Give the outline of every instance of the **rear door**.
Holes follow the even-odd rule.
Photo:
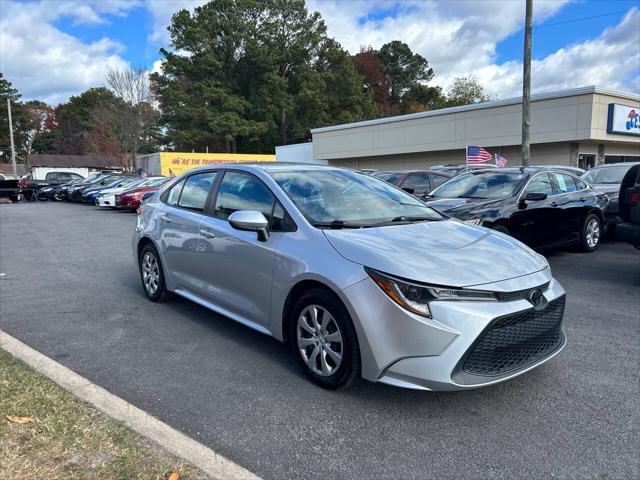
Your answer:
[[[269,188],[259,179],[251,173],[238,171],[226,171],[218,186],[209,216],[204,216],[200,224],[201,235],[200,276],[200,295],[216,304],[248,319],[263,324],[268,324],[271,299],[271,288],[272,272],[275,248],[282,234],[287,228],[286,213]],[[255,232],[235,230],[228,222],[228,218],[234,211],[249,210],[260,211],[269,222],[270,235],[267,241],[259,241]]]
[[[586,192],[578,190],[576,183],[573,176],[565,173],[555,172],[550,172],[554,190],[554,204],[556,205],[558,222],[557,226],[558,236],[557,241],[569,241],[577,239],[579,237],[585,213],[586,197]]]
[[[187,177],[173,187],[163,195],[163,202],[162,211],[159,217],[159,234],[165,269],[176,287],[194,291],[198,288],[198,267],[200,259],[199,244],[199,227],[207,199],[211,191],[217,172],[213,171],[195,173]]]

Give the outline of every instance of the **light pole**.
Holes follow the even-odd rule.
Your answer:
[[[13,132],[12,124],[11,107],[10,99],[8,97],[7,100],[8,115],[9,125],[10,142],[11,152],[11,156],[12,164],[13,174],[17,179],[17,169],[15,155],[14,139]]]
[[[526,10],[524,40],[523,82],[522,109],[522,165],[526,167],[529,166],[530,158],[530,99],[531,77],[531,55],[532,33],[532,16],[533,0],[526,0]]]

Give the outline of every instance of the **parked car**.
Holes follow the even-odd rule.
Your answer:
[[[532,247],[543,248],[574,244],[582,251],[588,252],[596,249],[600,243],[605,209],[608,199],[606,195],[596,190],[576,176],[568,173],[530,168],[501,168],[476,171],[458,176],[432,191],[427,200],[431,206],[440,211],[469,223],[485,226],[512,236]]]
[[[448,180],[452,175],[442,172],[423,170],[402,170],[398,171],[381,171],[370,174],[377,178],[384,180],[401,188],[407,192],[416,196],[422,196],[428,193],[435,188]]]
[[[633,165],[638,165],[640,162],[630,162],[626,163],[607,164],[590,169],[581,176],[582,179],[601,192],[606,193],[610,200],[609,204],[605,212],[605,219],[607,228],[614,232],[618,224],[622,222],[619,209],[619,193],[622,181],[625,175]]]
[[[86,190],[92,188],[97,188],[110,185],[128,176],[135,176],[135,174],[115,173],[108,173],[97,177],[91,183],[81,183],[71,186],[67,191],[66,199],[70,201],[82,201],[82,193]]]
[[[50,194],[48,199],[58,201],[67,200],[68,191],[72,186],[85,185],[90,184],[99,178],[103,178],[107,175],[103,173],[97,172],[90,175],[83,180],[79,180],[68,182],[64,184],[59,185],[52,190],[47,190]]]
[[[171,177],[163,177],[156,180],[156,181],[144,186],[128,189],[115,195],[115,202],[116,208],[127,209],[132,211],[136,211],[140,205],[142,197],[147,193],[156,191],[169,180],[171,180]]]
[[[510,236],[450,219],[395,186],[359,172],[331,167],[279,165],[227,165],[192,169],[178,177],[142,206],[132,241],[144,291],[151,301],[162,301],[170,291],[288,344],[311,380],[326,388],[342,388],[361,376],[371,381],[424,390],[456,390],[490,385],[517,376],[551,359],[566,343],[562,327],[565,291],[552,277],[546,259]]]
[[[0,179],[0,197],[7,197],[13,202],[17,202],[22,192],[20,185],[20,181],[17,179],[6,179],[3,174],[3,179]]]
[[[617,225],[616,234],[617,238],[633,245],[640,250],[640,164],[634,164],[626,173],[621,183],[619,194],[619,206],[622,222]]]
[[[60,195],[59,193],[61,189],[65,189],[72,185],[88,180],[82,177],[79,179],[67,182],[62,184],[56,185],[46,186],[38,189],[36,193],[38,200],[43,201],[60,201]]]
[[[98,195],[95,201],[97,206],[102,207],[116,208],[116,203],[115,199],[116,195],[133,188],[138,188],[148,186],[157,186],[162,184],[167,177],[154,176],[150,177],[141,178],[132,183],[122,186],[117,186],[113,188],[109,188],[101,191]],[[149,194],[155,193],[155,191],[150,191]]]
[[[479,170],[483,170],[489,168],[496,168],[496,165],[492,164],[464,164],[460,165],[448,164],[441,165],[437,165],[429,167],[429,170],[440,172],[447,173],[452,176],[455,176],[472,171]]]
[[[52,172],[47,172],[44,179],[33,179],[29,174],[20,180],[21,189],[27,200],[34,200],[39,199],[39,190],[43,188],[60,185],[71,181],[82,180],[85,178],[76,173],[63,171],[50,171]]]
[[[82,193],[82,202],[87,203],[96,204],[97,198],[102,192],[114,189],[123,188],[123,189],[136,184],[142,180],[142,178],[136,175],[131,176],[127,175],[128,176],[115,177],[115,180],[104,185],[85,189]]]

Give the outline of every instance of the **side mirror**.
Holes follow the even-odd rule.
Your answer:
[[[403,188],[401,189],[410,194],[413,194],[415,191],[415,189],[410,187],[401,187]]]
[[[541,201],[547,199],[547,195],[548,194],[544,193],[531,192],[526,195],[523,200],[526,201]]]
[[[231,226],[237,230],[257,232],[259,241],[267,241],[269,237],[268,226],[268,221],[261,212],[255,211],[236,211],[229,216],[228,221]]]

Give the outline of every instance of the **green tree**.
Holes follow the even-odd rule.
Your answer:
[[[436,86],[432,87],[422,84],[415,84],[403,95],[400,107],[400,113],[405,114],[431,110],[446,107],[446,98],[443,93],[441,87]]]
[[[327,37],[324,23],[318,13],[308,13],[303,0],[214,0],[194,10],[193,14],[183,10],[174,15],[170,28],[173,51],[161,50],[164,57],[161,73],[152,75],[152,80],[162,111],[162,119],[173,148],[181,149],[219,148],[228,151],[273,151],[274,146],[305,140],[310,136],[310,128],[338,121],[358,120],[372,115],[374,111],[371,95],[362,90],[362,79],[349,55],[333,40]]]
[[[390,113],[394,114],[396,108],[401,102],[403,95],[412,88],[424,82],[427,82],[433,78],[433,71],[429,66],[428,61],[420,55],[412,52],[408,45],[398,40],[395,40],[382,46],[376,54],[381,63],[381,70],[386,75],[389,86],[388,96],[390,107]]]
[[[485,94],[483,86],[478,81],[474,75],[468,75],[470,76],[456,77],[447,94],[447,106],[457,106],[478,103],[487,101],[491,98]]]
[[[12,121],[16,159],[19,162],[24,162],[29,151],[34,123],[28,109],[25,104],[20,101],[21,96],[17,89],[13,88],[12,84],[4,78],[2,73],[0,73],[0,162],[6,163],[11,161],[9,125],[7,105],[7,99],[11,100]]]

